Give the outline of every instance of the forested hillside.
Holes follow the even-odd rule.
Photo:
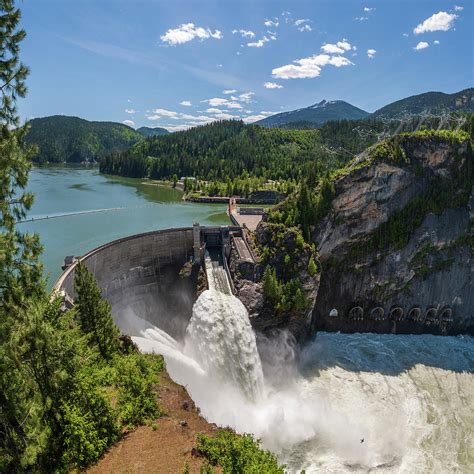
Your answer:
[[[474,89],[470,88],[452,94],[448,94],[440,92],[429,92],[405,98],[387,105],[378,110],[371,115],[372,118],[381,119],[401,119],[408,115],[431,114],[437,115],[452,112],[474,112]]]
[[[170,133],[167,129],[159,127],[148,127],[144,126],[139,128],[136,131],[145,137],[155,136],[166,135]]]
[[[26,136],[26,142],[37,146],[38,150],[33,159],[39,163],[79,163],[85,161],[98,161],[107,154],[126,149],[143,139],[142,135],[127,125],[111,122],[92,122],[76,117],[61,116],[60,115],[34,119],[29,122],[30,128]]]
[[[223,181],[249,175],[273,180],[286,179],[297,179],[306,167],[311,163],[313,168],[315,163],[323,169],[336,166],[346,160],[345,156],[327,149],[321,141],[321,133],[317,130],[297,130],[269,129],[253,125],[246,125],[240,121],[222,121],[165,136],[149,138],[133,146],[130,150],[112,154],[103,159],[100,166],[101,172],[126,176],[159,178],[191,176],[206,180]]]

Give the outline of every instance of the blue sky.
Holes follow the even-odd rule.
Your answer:
[[[222,118],[240,117],[249,122],[270,114],[311,105],[322,100],[345,100],[369,112],[400,98],[432,90],[452,93],[473,85],[473,4],[468,1],[360,1],[353,0],[271,1],[89,0],[25,0],[17,3],[23,12],[23,25],[28,35],[22,46],[21,58],[32,70],[28,80],[29,94],[19,105],[23,119],[56,114],[74,115],[88,119],[124,122],[133,126],[164,126],[172,131]]]

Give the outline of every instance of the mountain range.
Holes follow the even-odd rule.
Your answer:
[[[280,113],[255,122],[258,125],[270,127],[277,127],[295,122],[304,122],[316,125],[321,125],[326,122],[345,119],[350,120],[356,120],[366,118],[369,113],[344,101],[338,100],[329,101],[323,100],[318,103],[305,108],[301,108],[293,111],[285,112]]]
[[[37,145],[38,151],[33,160],[40,163],[98,161],[111,153],[127,150],[140,141],[164,135],[169,135],[169,131],[163,128],[142,127],[136,130],[122,123],[90,121],[75,117],[57,115],[48,117],[34,119],[29,122],[30,128],[26,138],[28,143]],[[474,88],[470,88],[451,94],[436,92],[430,92],[405,98],[387,105],[371,114],[342,100],[322,101],[311,106],[277,114],[254,123],[263,127],[293,129],[320,128],[327,123],[331,135],[337,135],[343,125],[337,122],[344,120],[360,120],[369,119],[378,121],[397,120],[422,114],[440,115],[450,112],[474,112]]]
[[[411,115],[430,114],[438,115],[448,112],[458,111],[469,112],[474,112],[474,88],[469,88],[452,94],[448,94],[440,92],[429,92],[405,98],[387,105],[372,113],[367,112],[344,101],[336,100],[328,101],[324,100],[308,107],[277,114],[255,122],[255,124],[270,127],[280,127],[291,128],[290,124],[296,123],[299,127],[304,124],[308,126],[319,126],[329,121],[348,120],[355,120],[367,118],[382,119],[401,119]]]

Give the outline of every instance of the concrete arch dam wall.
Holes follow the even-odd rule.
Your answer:
[[[168,229],[135,235],[108,243],[87,253],[81,259],[94,275],[103,291],[103,295],[111,304],[115,321],[124,333],[130,333],[126,330],[132,323],[132,318],[142,318],[159,327],[175,338],[179,338],[183,336],[192,312],[192,307],[196,299],[197,276],[199,268],[188,264],[194,255],[193,227],[188,228]],[[75,297],[74,286],[74,276],[75,264],[71,264],[65,271],[56,283],[55,288],[66,293],[66,300],[72,301]]]

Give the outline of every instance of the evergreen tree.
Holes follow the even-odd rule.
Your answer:
[[[75,269],[75,276],[74,285],[76,293],[75,304],[78,314],[78,319],[82,330],[90,336],[92,342],[96,344],[101,355],[106,359],[111,359],[118,351],[120,346],[119,341],[119,331],[113,320],[109,303],[101,297],[101,291],[93,275],[82,262],[79,262]]]
[[[24,192],[30,167],[29,153],[24,144],[26,127],[20,127],[16,107],[16,99],[26,94],[25,79],[29,70],[19,61],[19,45],[25,36],[24,30],[18,28],[20,13],[11,0],[0,0],[0,229],[0,471],[7,472],[13,465],[18,470],[35,462],[40,445],[44,445],[47,432],[41,422],[43,412],[39,395],[32,390],[32,380],[28,372],[31,353],[27,358],[17,343],[18,331],[26,326],[26,315],[30,299],[44,295],[41,279],[41,267],[37,260],[41,249],[38,236],[19,233],[15,226],[16,220],[23,218],[33,202],[32,195]]]
[[[15,223],[18,219],[24,218],[27,211],[33,203],[33,196],[23,191],[27,184],[28,174],[31,164],[30,159],[32,150],[28,150],[24,144],[24,138],[27,130],[26,126],[20,127],[16,107],[16,99],[25,95],[26,91],[25,80],[28,70],[19,60],[19,44],[25,36],[24,30],[18,28],[20,13],[11,0],[0,0],[0,88],[2,96],[0,106],[0,219],[0,310],[12,316],[21,306],[25,306],[26,298],[42,293],[43,287],[38,284],[41,274],[41,265],[37,262],[41,247],[37,235],[23,234],[16,230]]]
[[[281,294],[281,290],[280,285],[277,278],[275,268],[267,266],[264,272],[263,279],[263,291],[266,298],[275,306],[277,305],[280,299]]]
[[[310,238],[310,227],[313,223],[314,219],[314,206],[311,194],[307,184],[305,180],[303,180],[300,185],[300,189],[298,194],[296,207],[298,212],[298,221],[301,226],[304,238],[308,241]]]
[[[317,266],[316,264],[313,256],[311,256],[309,261],[308,264],[308,272],[310,276],[315,276],[317,272]]]

